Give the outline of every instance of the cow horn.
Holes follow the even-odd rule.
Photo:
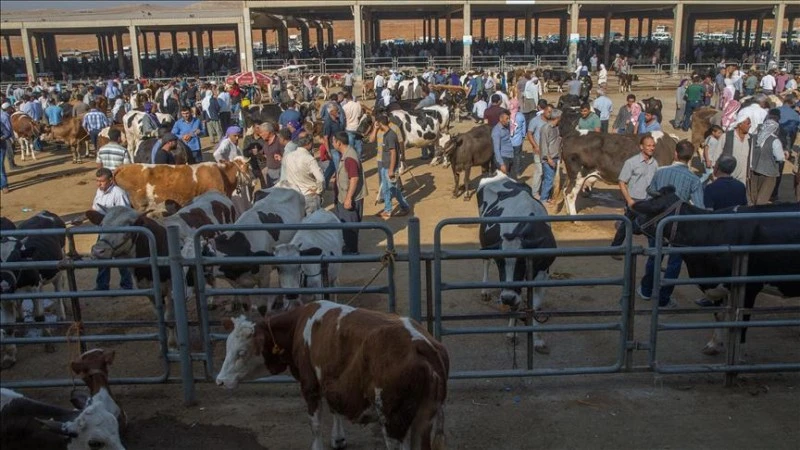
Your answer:
[[[68,430],[66,424],[64,423],[53,420],[45,420],[38,418],[34,419],[41,424],[43,429],[50,432],[66,436],[73,437],[77,437],[77,434]]]

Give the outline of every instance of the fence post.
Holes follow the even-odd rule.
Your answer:
[[[744,300],[746,291],[746,287],[745,283],[732,283],[729,298],[730,299],[726,314],[726,321],[739,321],[739,311],[744,307]],[[743,331],[741,327],[728,328],[728,342],[726,355],[727,365],[733,365],[737,364],[740,350],[740,339]],[[747,276],[747,266],[749,258],[748,254],[734,254],[732,262],[732,276]],[[737,372],[726,372],[724,385],[728,387],[732,386],[736,380]]]
[[[180,246],[179,227],[170,225],[167,229],[168,250],[172,290],[171,294],[175,320],[175,325],[179,348],[181,368],[181,375],[184,392],[184,402],[185,406],[195,405],[195,394],[193,370],[190,353],[190,348],[183,269],[181,263],[182,259]]]
[[[408,291],[409,305],[408,314],[413,320],[421,322],[421,268],[420,245],[420,222],[418,217],[411,217],[408,222],[408,256],[409,260],[408,264],[409,276],[409,293]]]

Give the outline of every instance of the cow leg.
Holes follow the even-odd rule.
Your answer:
[[[165,321],[169,323],[175,320],[174,309],[174,301],[175,301],[170,292],[163,293]],[[178,350],[178,346],[176,332],[176,325],[168,325],[168,351]]]
[[[333,413],[333,424],[331,434],[331,448],[336,449],[344,449],[347,445],[344,426],[344,416],[337,414]]]
[[[455,166],[453,164],[452,169],[454,180],[454,187],[452,195],[452,198],[456,198],[459,196],[460,192],[460,175],[458,171]]]
[[[2,359],[0,362],[0,369],[7,369],[12,367],[16,362],[17,348],[15,344],[2,345],[0,352],[2,355]],[[12,301],[0,302],[2,305],[2,316],[1,321],[3,326],[8,326],[7,324],[14,323],[17,313],[16,311],[18,302]],[[9,327],[8,331],[5,329],[0,329],[0,337],[3,338],[14,336],[13,328]]]
[[[483,266],[483,284],[487,283],[489,278],[489,268],[491,260],[489,259],[484,259]],[[481,297],[482,301],[487,302],[491,301],[491,294],[488,288],[483,288],[481,291]]]
[[[724,346],[723,341],[723,333],[724,329],[720,328],[715,328],[713,331],[710,339],[702,350],[702,353],[709,356],[714,356],[720,354]],[[715,322],[719,322],[723,320],[722,313],[715,313],[713,314]]]
[[[310,382],[308,385],[302,386],[302,393],[307,405],[308,416],[309,416],[313,438],[311,449],[314,450],[322,450],[324,449],[320,426],[321,422],[321,400],[316,382]]]
[[[43,336],[51,336],[52,334],[49,328],[44,327],[45,319],[45,314],[42,299],[35,299],[32,301],[34,306],[33,311],[34,321],[38,323],[42,323],[44,325],[41,328]],[[55,347],[53,343],[45,343],[44,349],[46,353],[51,353],[55,352]],[[31,292],[41,292],[41,285],[38,287],[32,288]]]
[[[472,193],[470,190],[470,172],[471,168],[472,167],[468,166],[465,168],[464,175],[464,201],[469,201],[471,198]]]
[[[63,298],[59,298],[55,300],[57,301],[56,307],[57,315],[59,321],[65,321],[66,319],[65,303]],[[53,286],[54,292],[61,292],[62,282],[62,272],[59,272],[53,279],[51,283]]]

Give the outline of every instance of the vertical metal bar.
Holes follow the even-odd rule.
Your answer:
[[[730,299],[726,314],[726,321],[739,321],[739,312],[744,306],[744,302],[746,294],[746,283],[735,283],[731,285]],[[743,329],[738,327],[733,328],[728,328],[726,359],[728,365],[737,365],[741,345],[740,341]],[[749,258],[749,254],[734,254],[732,257],[732,276],[747,276],[747,266]],[[737,372],[726,372],[724,384],[727,387],[733,386],[737,376]]]
[[[532,330],[526,333],[527,355],[526,354],[527,363],[527,369],[532,371],[533,367],[534,339]],[[535,318],[533,311],[534,306],[533,304],[534,288],[529,285],[526,289],[526,301],[527,309],[529,312],[530,322],[528,325],[534,326],[535,322]],[[533,263],[531,258],[525,258],[526,270],[526,280],[533,280],[534,276],[533,271]],[[512,347],[515,351],[516,346]]]
[[[418,217],[411,217],[408,222],[408,260],[409,282],[409,291],[408,296],[409,302],[408,311],[410,317],[417,322],[421,321],[421,282],[420,278],[421,274],[420,251],[420,223]]]
[[[443,227],[441,223],[435,228],[434,237],[434,241],[433,254],[434,258],[433,265],[433,286],[434,316],[435,320],[434,327],[434,337],[441,342],[442,334],[442,296],[441,253],[441,231]]]
[[[67,282],[69,290],[74,292],[78,291],[75,273],[71,258],[66,268],[67,276]],[[73,318],[73,322],[82,322],[82,314],[79,297],[75,297],[70,300]],[[73,234],[67,229],[67,241],[69,247],[67,257],[72,258],[79,256],[77,252]],[[82,340],[80,340],[80,349],[81,353],[87,352],[86,343]]]
[[[654,258],[653,281],[651,297],[652,308],[650,344],[649,355],[649,364],[652,369],[656,369],[657,344],[659,301],[659,294],[661,282],[661,263],[663,247],[663,234],[666,221],[660,221],[657,226],[654,241],[655,248],[653,258]]]
[[[214,374],[213,359],[213,348],[210,331],[208,305],[208,301],[205,289],[205,282],[202,247],[200,243],[200,235],[196,230],[193,239],[193,243],[195,251],[195,287],[198,317],[203,343],[202,342],[205,361],[205,378],[211,382],[211,378]]]
[[[426,259],[425,262],[426,284],[426,316],[427,328],[429,333],[433,333],[433,303],[432,294],[433,296],[432,287],[432,262],[430,259]]]
[[[167,229],[167,235],[172,291],[175,325],[181,362],[181,374],[184,393],[184,405],[189,406],[195,404],[195,395],[193,369],[191,360],[185,290],[180,247],[179,227],[170,225]]]
[[[626,230],[624,243],[625,247],[624,263],[623,268],[623,279],[621,305],[621,310],[620,351],[619,355],[621,367],[624,365],[626,371],[630,371],[633,366],[633,347],[628,345],[634,341],[634,331],[635,304],[634,299],[635,295],[636,275],[636,257],[632,252],[632,222],[626,218],[622,223]]]

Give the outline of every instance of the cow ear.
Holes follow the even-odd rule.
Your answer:
[[[77,375],[80,375],[81,373],[86,371],[86,365],[83,361],[77,360],[76,361],[72,361],[70,364],[70,368],[73,373]]]
[[[89,210],[87,211],[86,212],[86,216],[89,221],[93,224],[98,226],[101,224],[104,217],[104,214],[100,212],[93,210]]]
[[[103,354],[103,356],[106,363],[106,364],[111,365],[113,362],[115,358],[115,350],[105,351],[104,349]]]

